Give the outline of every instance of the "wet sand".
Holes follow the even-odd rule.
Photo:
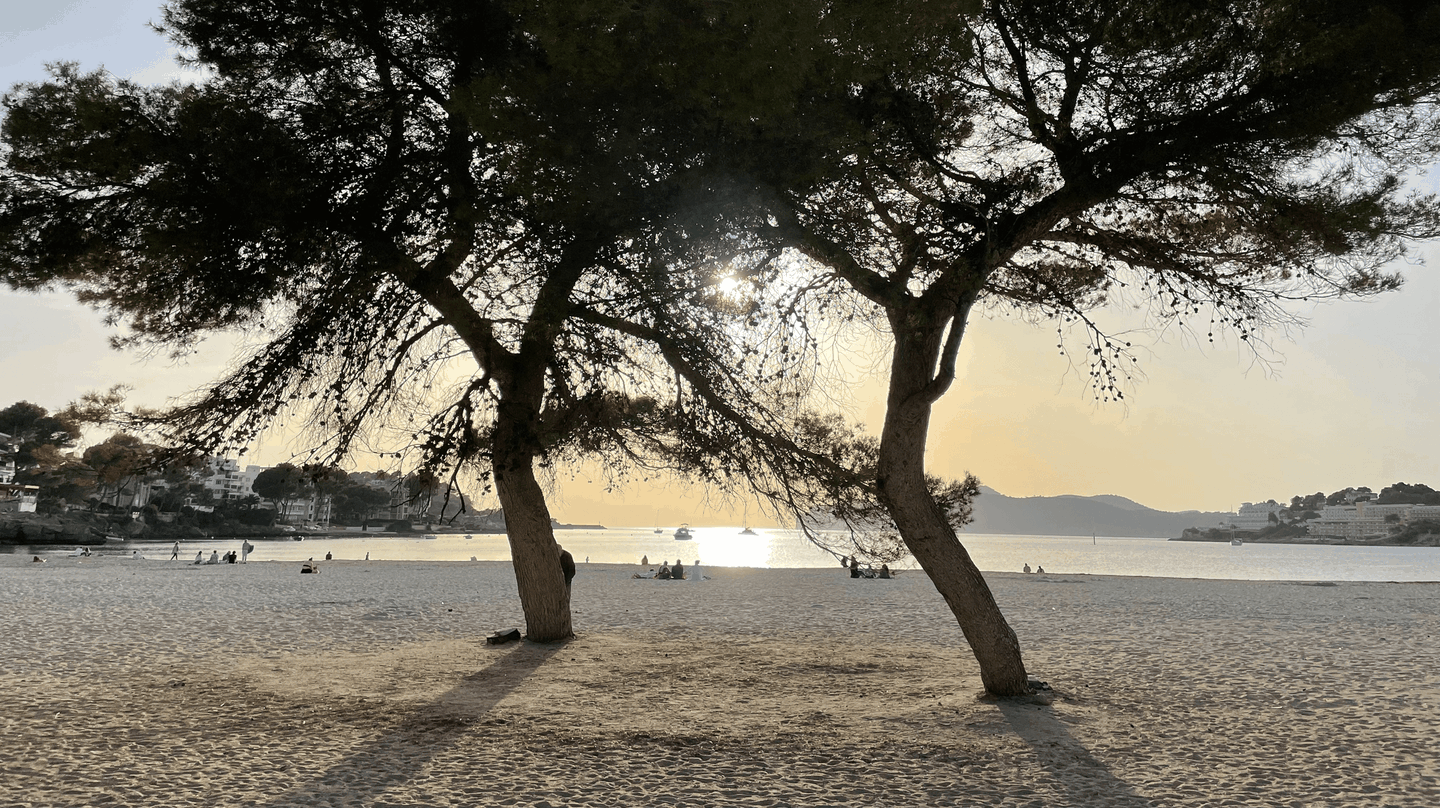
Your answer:
[[[998,702],[981,697],[976,663],[936,592],[918,571],[890,581],[849,579],[839,570],[704,569],[705,581],[634,581],[635,567],[582,564],[573,589],[577,639],[564,645],[485,645],[495,629],[523,626],[508,563],[328,562],[320,575],[299,575],[297,563],[199,566],[163,561],[0,556],[0,600],[7,613],[0,643],[1,806],[773,805],[778,806],[1434,806],[1440,802],[1440,584],[1250,582],[992,573],[988,579],[1024,646],[1031,674],[1055,687],[1048,699]]]

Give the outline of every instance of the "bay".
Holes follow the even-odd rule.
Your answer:
[[[1020,572],[1024,565],[1043,567],[1047,574],[1083,574],[1248,580],[1339,581],[1440,581],[1440,548],[1270,544],[1248,544],[1236,547],[1223,543],[1184,542],[1137,538],[1078,537],[976,534],[964,533],[960,539],[982,571]],[[755,535],[742,535],[738,526],[692,528],[694,540],[676,541],[671,527],[658,533],[651,527],[556,531],[557,540],[580,563],[637,564],[646,556],[652,567],[679,559],[690,567],[697,561],[709,567],[806,568],[840,567],[838,559],[815,547],[793,530],[756,528]],[[307,537],[303,540],[253,540],[252,561],[322,561],[326,554],[346,560],[443,561],[510,560],[509,548],[504,535],[437,533],[434,538],[367,535],[357,533]],[[169,560],[173,541],[134,541],[100,548],[103,554],[128,556],[135,552],[151,561]],[[240,539],[212,539],[181,542],[180,561],[192,562],[197,554],[238,550]],[[64,555],[70,548],[44,548],[48,555]],[[915,569],[913,559],[893,565],[896,569]]]

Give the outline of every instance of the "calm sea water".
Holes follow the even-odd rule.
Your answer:
[[[1163,577],[1261,580],[1440,581],[1440,548],[1361,547],[1255,544],[1233,547],[1226,543],[1175,542],[1156,539],[1074,537],[962,534],[962,541],[981,570],[1019,572],[1026,563],[1050,572]],[[839,567],[837,560],[790,530],[757,528],[754,536],[741,535],[738,527],[695,527],[693,541],[675,541],[672,527],[657,535],[652,527],[557,531],[557,539],[579,562],[636,564],[646,555],[652,564],[679,559],[689,566],[698,559],[703,565],[773,568]],[[326,552],[343,559],[454,561],[510,559],[509,547],[504,535],[441,534],[434,539],[367,536],[314,537],[303,540],[254,540],[253,560],[300,561],[325,558]],[[107,554],[129,555],[135,550],[151,562],[169,560],[172,542],[136,541],[100,549]],[[239,550],[239,539],[182,542],[181,560],[192,561],[197,552]],[[66,549],[46,548],[50,555],[65,555]],[[901,562],[897,568],[914,567],[913,562]]]

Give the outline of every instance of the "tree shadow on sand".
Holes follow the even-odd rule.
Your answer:
[[[1054,786],[1068,797],[1066,805],[1104,805],[1116,808],[1154,808],[1154,803],[1136,793],[1131,785],[1115,777],[1104,764],[1095,758],[1083,744],[1071,735],[1065,723],[1059,720],[1047,703],[1027,699],[997,700],[997,706],[1012,730],[1034,750],[1038,763],[1049,772]]]
[[[433,700],[418,706],[399,722],[388,724],[378,737],[335,762],[323,772],[261,804],[282,807],[313,800],[318,793],[345,804],[355,800],[367,805],[386,805],[385,794],[415,778],[431,760],[445,752],[465,734],[484,730],[483,716],[565,647],[567,643],[541,644],[522,642],[464,678],[459,684]]]

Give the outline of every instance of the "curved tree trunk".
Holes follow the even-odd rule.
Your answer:
[[[1006,621],[984,579],[927,489],[923,463],[934,396],[927,393],[940,349],[940,334],[897,334],[892,363],[889,396],[879,452],[877,482],[880,494],[904,541],[953,612],[978,662],[985,691],[998,696],[1018,696],[1030,692],[1018,638]]]
[[[527,639],[538,642],[557,642],[573,637],[569,588],[566,584],[560,561],[560,548],[554,537],[553,526],[543,492],[534,474],[535,442],[528,410],[523,404],[502,403],[498,410],[492,447],[495,487],[503,510],[519,596],[525,617]]]

